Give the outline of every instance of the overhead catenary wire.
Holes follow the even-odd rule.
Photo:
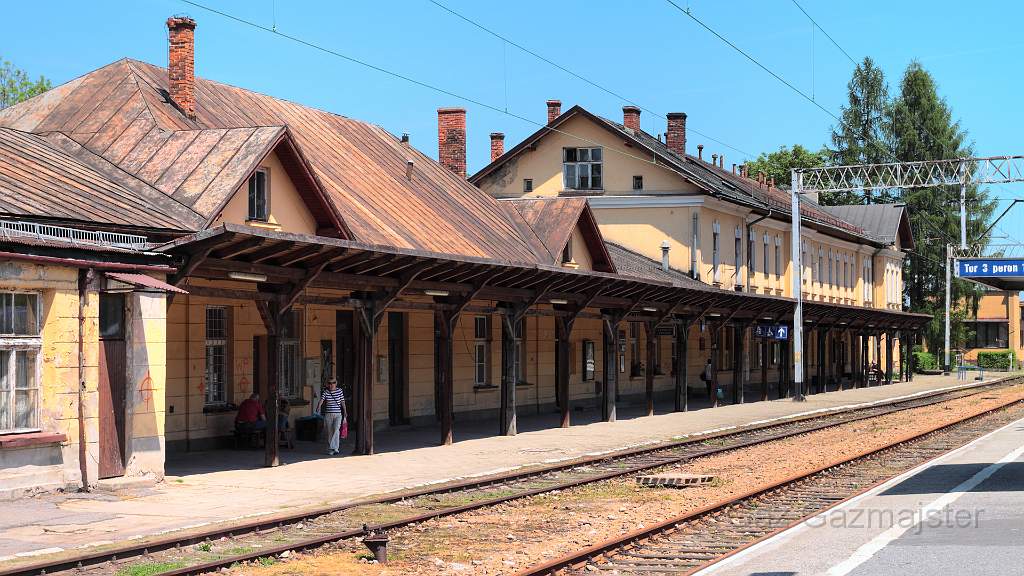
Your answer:
[[[856,62],[844,48],[825,30],[824,30],[796,0],[792,0],[793,4],[807,17],[816,28],[826,36],[826,38],[842,52],[850,62],[856,65]]]
[[[361,66],[432,91],[481,107],[566,136],[594,146],[600,146],[615,153],[650,164],[657,164],[655,160],[628,152],[545,124],[485,102],[409,76],[345,54],[299,37],[260,24],[192,0],[177,0],[185,4],[220,16],[253,28]],[[673,169],[663,164],[658,165],[668,169]]]
[[[668,120],[665,115],[640,104],[634,100],[590,79],[550,59],[496,31],[436,0],[428,0],[430,3],[488,34],[562,71],[571,76],[628,104],[636,106],[642,110],[663,119]],[[754,157],[752,154],[688,126],[687,130],[704,138],[728,148],[741,154],[748,158]]]

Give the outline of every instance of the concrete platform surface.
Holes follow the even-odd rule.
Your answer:
[[[957,450],[882,485],[853,500],[782,533],[699,573],[720,576],[785,575],[876,576],[903,574],[947,576],[951,574],[966,575],[1024,574],[1024,510],[1020,493],[1024,490],[1024,420],[1018,420]]]
[[[812,395],[806,403],[778,400],[670,413],[671,406],[660,407],[657,415],[641,418],[639,408],[619,407],[620,420],[613,423],[594,422],[595,414],[573,412],[573,423],[588,422],[565,429],[557,428],[557,414],[519,418],[519,436],[496,437],[497,422],[455,423],[456,444],[437,447],[440,434],[436,429],[410,428],[377,432],[375,441],[382,452],[371,456],[327,456],[320,444],[299,442],[294,450],[281,449],[281,467],[262,468],[262,451],[214,451],[172,455],[167,464],[167,477],[162,483],[125,492],[53,495],[4,503],[4,513],[0,515],[0,561],[18,556],[89,547],[265,515],[274,515],[339,504],[377,494],[609,452],[808,413],[833,410],[966,385],[953,377],[919,376],[913,382]]]

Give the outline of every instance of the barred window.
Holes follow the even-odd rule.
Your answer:
[[[474,342],[473,346],[474,362],[474,386],[487,386],[490,382],[490,318],[487,316],[476,316],[474,319]]]
[[[227,308],[223,306],[209,306],[206,310],[206,336],[205,341],[206,359],[205,382],[205,404],[210,405],[223,404],[228,401],[226,390],[226,354],[228,335]]]
[[[42,342],[39,323],[41,302],[38,294],[7,292],[0,294],[0,433],[27,432],[39,429],[39,361]]]

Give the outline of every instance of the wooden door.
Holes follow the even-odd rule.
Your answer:
[[[98,384],[99,406],[99,464],[99,478],[122,477],[125,471],[126,411],[127,383],[127,353],[125,337],[125,295],[116,293],[101,293],[100,298],[99,380]]]
[[[389,420],[391,425],[398,425],[407,423],[406,407],[408,403],[407,362],[406,315],[401,312],[388,312],[388,376],[389,398]]]
[[[336,359],[334,375],[345,396],[348,416],[350,423],[350,428],[358,422],[358,414],[353,410],[354,394],[355,365],[354,316],[352,310],[338,310],[336,314]]]

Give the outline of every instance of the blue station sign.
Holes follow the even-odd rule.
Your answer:
[[[967,258],[957,260],[957,276],[965,278],[1018,277],[1024,277],[1024,260],[1020,259],[985,258]]]
[[[759,325],[754,326],[754,336],[762,338],[772,338],[778,340],[788,340],[789,326],[781,324],[773,325]]]

